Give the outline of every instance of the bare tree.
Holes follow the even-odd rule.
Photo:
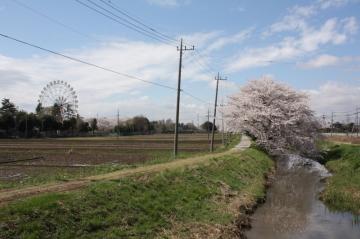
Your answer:
[[[90,125],[92,132],[93,136],[95,131],[96,130],[98,129],[98,124],[97,126],[98,123],[96,118],[93,118],[92,120],[91,118]]]
[[[115,122],[111,122],[109,119],[105,118],[99,118],[97,123],[98,129],[98,130],[103,131],[111,131],[113,128],[115,124]]]
[[[251,81],[248,84],[241,88],[239,92],[229,98],[229,103],[225,110],[225,117],[230,130],[237,132],[246,132],[252,136],[258,145],[274,155],[290,152],[296,152],[305,155],[312,155],[316,152],[315,141],[319,126],[309,106],[308,96],[303,93],[297,92],[284,84],[278,83],[267,77]]]

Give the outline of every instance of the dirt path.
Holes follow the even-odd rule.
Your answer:
[[[157,173],[162,171],[186,167],[196,166],[202,164],[210,163],[210,159],[238,152],[243,150],[250,146],[250,140],[247,136],[242,136],[242,140],[237,146],[230,150],[225,152],[183,159],[178,160],[169,162],[139,167],[137,168],[121,170],[110,173],[99,175],[92,176],[67,182],[63,183],[55,183],[35,186],[19,189],[0,190],[0,206],[4,205],[10,202],[27,197],[45,193],[54,192],[62,192],[74,190],[84,187],[91,183],[95,181],[120,179],[128,176],[132,176],[140,174]]]

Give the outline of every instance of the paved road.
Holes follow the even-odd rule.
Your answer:
[[[243,135],[239,144],[235,146],[232,150],[233,151],[242,151],[250,147],[251,143],[251,139],[248,136],[244,135]]]

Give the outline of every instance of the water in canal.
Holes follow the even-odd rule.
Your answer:
[[[351,239],[360,239],[360,225],[357,217],[349,213],[341,213],[331,212],[322,202],[318,200],[318,195],[321,190],[323,185],[321,179],[329,175],[325,168],[321,165],[314,161],[297,156],[293,155],[277,161],[277,170],[274,181],[271,187],[268,191],[266,203],[257,209],[255,213],[252,217],[252,229],[246,233],[247,239]]]

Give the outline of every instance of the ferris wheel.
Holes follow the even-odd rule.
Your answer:
[[[64,81],[57,80],[49,83],[44,87],[39,96],[38,102],[45,110],[50,109],[56,104],[59,107],[62,119],[68,118],[72,117],[76,115],[78,110],[78,99],[75,90],[68,83]]]

